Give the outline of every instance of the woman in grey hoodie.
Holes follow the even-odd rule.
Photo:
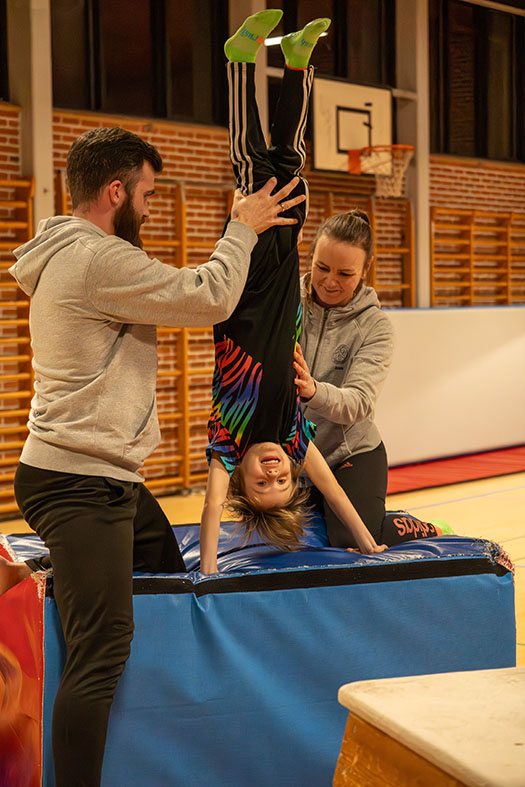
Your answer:
[[[303,317],[301,346],[295,354],[296,380],[304,407],[304,415],[317,426],[315,443],[376,541],[390,545],[409,539],[440,535],[442,531],[433,524],[397,514],[385,514],[388,465],[386,451],[374,419],[375,403],[388,372],[393,352],[393,332],[390,320],[382,310],[375,290],[364,283],[372,261],[373,237],[367,215],[358,209],[329,218],[319,229],[312,245],[312,269],[302,280]],[[349,534],[315,488],[311,491],[311,502],[324,512],[331,546],[356,547],[349,540]]]

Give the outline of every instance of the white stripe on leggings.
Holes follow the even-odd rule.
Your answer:
[[[247,136],[248,132],[247,123],[247,78],[246,73],[247,67],[247,63],[242,63],[242,79],[240,87],[240,92],[242,99],[242,107],[243,111],[242,118],[242,128],[241,147],[243,156],[247,169],[245,177],[245,186],[247,195],[253,193],[253,161],[248,152]]]
[[[253,190],[253,161],[248,153],[247,136],[247,80],[245,63],[228,63],[229,102],[230,159],[236,169],[242,194],[250,194]]]

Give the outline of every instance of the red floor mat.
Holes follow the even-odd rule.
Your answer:
[[[388,484],[388,494],[392,494],[426,488],[451,484],[503,475],[525,471],[525,445],[511,448],[452,458],[400,466],[389,469]]]

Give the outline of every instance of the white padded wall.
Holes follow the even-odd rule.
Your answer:
[[[398,310],[387,311],[395,329],[395,350],[393,364],[378,402],[376,420],[387,449],[390,465],[394,465],[497,448],[525,443],[525,306]]]

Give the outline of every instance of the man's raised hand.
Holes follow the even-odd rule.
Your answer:
[[[292,225],[298,223],[296,218],[284,218],[281,214],[291,208],[303,202],[307,197],[303,194],[289,200],[285,199],[298,184],[300,179],[296,176],[285,186],[275,193],[271,194],[277,183],[277,179],[272,176],[261,189],[251,195],[243,196],[238,188],[235,192],[231,213],[231,219],[247,224],[258,234],[273,226]]]

